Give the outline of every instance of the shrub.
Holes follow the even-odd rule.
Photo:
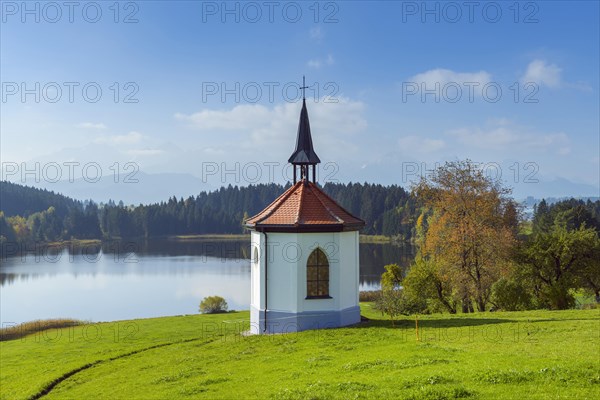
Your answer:
[[[402,283],[405,294],[411,303],[418,304],[421,309],[420,313],[445,312],[456,313],[458,303],[456,297],[456,292],[453,288],[447,274],[440,273],[440,268],[433,261],[425,259],[419,255],[417,255]]]
[[[360,291],[359,296],[359,301],[362,302],[375,302],[380,295],[381,295],[381,290],[376,290],[378,291]]]
[[[395,318],[400,315],[407,315],[424,312],[427,308],[426,301],[420,296],[409,296],[402,287],[403,273],[401,267],[396,264],[389,264],[384,267],[386,271],[381,275],[381,285],[382,289],[376,294],[373,308],[390,317],[393,327]]]
[[[428,310],[426,300],[416,297],[408,296],[404,289],[396,289],[394,290],[388,289],[379,292],[374,302],[373,308],[389,316],[394,324],[394,318],[401,315],[424,314],[429,313]]]
[[[395,323],[395,317],[405,313],[404,310],[404,299],[403,294],[401,290],[390,289],[386,289],[381,291],[381,293],[375,301],[374,308],[379,311],[383,314],[386,314],[390,317],[393,327]]]
[[[46,320],[38,320],[22,323],[18,325],[2,328],[0,330],[0,341],[14,340],[28,335],[34,333],[52,329],[59,329],[83,324],[84,322],[72,319],[48,319]]]
[[[200,312],[205,314],[222,313],[227,312],[228,308],[227,303],[225,299],[219,296],[209,296],[204,298],[200,304],[199,308]]]
[[[494,283],[492,287],[491,302],[500,309],[507,311],[519,311],[531,309],[533,308],[532,296],[524,285],[516,281],[503,278]]]
[[[598,309],[600,310],[600,304],[596,303],[586,303],[581,306],[581,309],[585,310],[589,310]]]

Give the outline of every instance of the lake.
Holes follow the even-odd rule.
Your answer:
[[[38,319],[65,317],[91,321],[106,321],[197,313],[199,303],[204,296],[217,295],[226,298],[230,309],[244,310],[249,308],[250,294],[250,240],[172,240],[162,239],[139,242],[112,242],[75,248],[40,248],[13,250],[0,264],[0,321],[2,326]],[[414,256],[414,250],[409,246],[360,243],[360,290],[373,290],[379,288],[379,279],[385,264],[394,263],[407,267]]]

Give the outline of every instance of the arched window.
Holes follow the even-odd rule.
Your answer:
[[[307,298],[329,298],[329,265],[328,260],[325,254],[321,249],[317,248],[309,255],[307,263]]]

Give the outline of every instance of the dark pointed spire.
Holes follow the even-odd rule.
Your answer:
[[[296,149],[287,161],[295,165],[312,165],[320,163],[320,160],[314,150],[312,140],[309,119],[305,99],[303,99],[303,103],[301,111],[297,134]]]
[[[303,101],[298,128],[297,135],[296,149],[290,157],[288,161],[293,165],[293,172],[294,184],[296,183],[297,177],[297,167],[299,167],[300,175],[300,179],[305,181],[305,184],[309,179],[309,165],[312,165],[312,173],[313,183],[316,183],[316,164],[320,163],[320,160],[313,148],[310,126],[305,98],[305,89],[307,88],[304,76],[303,77],[303,85],[301,88],[303,97]]]

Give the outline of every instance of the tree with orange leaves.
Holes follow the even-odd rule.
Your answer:
[[[469,160],[449,162],[433,171],[431,175],[423,178],[412,188],[415,195],[429,211],[426,230],[419,241],[420,254],[435,267],[437,275],[451,284],[454,295],[462,302],[463,312],[473,311],[472,303],[475,301],[478,311],[485,311],[491,292],[491,286],[503,274],[510,262],[511,251],[516,241],[516,227],[518,223],[518,207],[510,197],[510,190],[503,187],[500,182],[487,176],[476,164]]]

